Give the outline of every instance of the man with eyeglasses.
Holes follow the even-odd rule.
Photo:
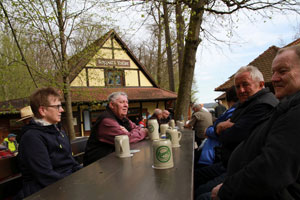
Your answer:
[[[22,128],[22,134],[19,149],[19,165],[21,170],[23,182],[23,186],[21,190],[17,195],[17,199],[22,199],[59,180],[82,168],[72,157],[71,148],[68,137],[66,135],[61,129],[59,122],[61,121],[61,115],[64,110],[61,104],[61,97],[58,91],[51,87],[46,88],[42,88],[35,91],[30,97],[30,103],[34,116],[33,120]]]

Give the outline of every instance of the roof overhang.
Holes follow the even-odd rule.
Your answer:
[[[143,102],[160,101],[177,100],[177,94],[173,92],[159,88],[149,87],[142,88],[138,87],[133,87],[131,88],[71,88],[71,96],[73,104],[84,103],[103,102],[107,101],[107,97],[114,92],[125,92],[128,96],[128,100],[131,102]],[[0,103],[0,114],[6,114],[19,113],[19,110],[23,107],[29,105],[29,98],[21,98],[23,99],[18,99],[6,101]],[[64,102],[64,99],[61,101]]]
[[[150,87],[141,88],[139,87],[135,87],[133,88],[73,88],[71,89],[72,93],[72,102],[76,103],[77,102],[100,102],[107,101],[107,98],[111,93],[116,92],[125,92],[128,96],[128,100],[131,101],[147,101],[168,100],[176,100],[177,98],[177,94],[173,92],[166,90],[158,88]]]

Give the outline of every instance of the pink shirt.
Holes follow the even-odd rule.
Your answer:
[[[142,128],[138,126],[131,121],[129,119],[130,125],[132,130],[130,132],[126,132],[121,129],[119,123],[116,121],[110,118],[104,118],[98,127],[98,139],[103,142],[111,144],[114,144],[114,137],[118,135],[128,135],[130,144],[131,143],[135,143],[139,141],[144,139],[146,136],[147,135],[145,130]]]

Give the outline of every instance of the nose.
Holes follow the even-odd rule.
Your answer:
[[[280,80],[280,76],[279,78],[278,73],[274,72],[272,75],[271,81],[274,82],[276,82]]]
[[[238,93],[242,93],[246,91],[245,90],[243,86],[240,86],[238,90],[240,92]]]

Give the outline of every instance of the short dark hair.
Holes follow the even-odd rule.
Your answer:
[[[226,98],[227,102],[237,102],[238,100],[238,98],[236,92],[235,86],[233,86],[229,88],[226,90]]]
[[[39,112],[40,105],[41,106],[48,106],[49,104],[48,96],[53,96],[59,98],[61,101],[61,96],[58,90],[52,87],[46,87],[44,88],[40,88],[35,91],[30,97],[30,105],[35,117],[39,118],[43,118],[42,117]]]

